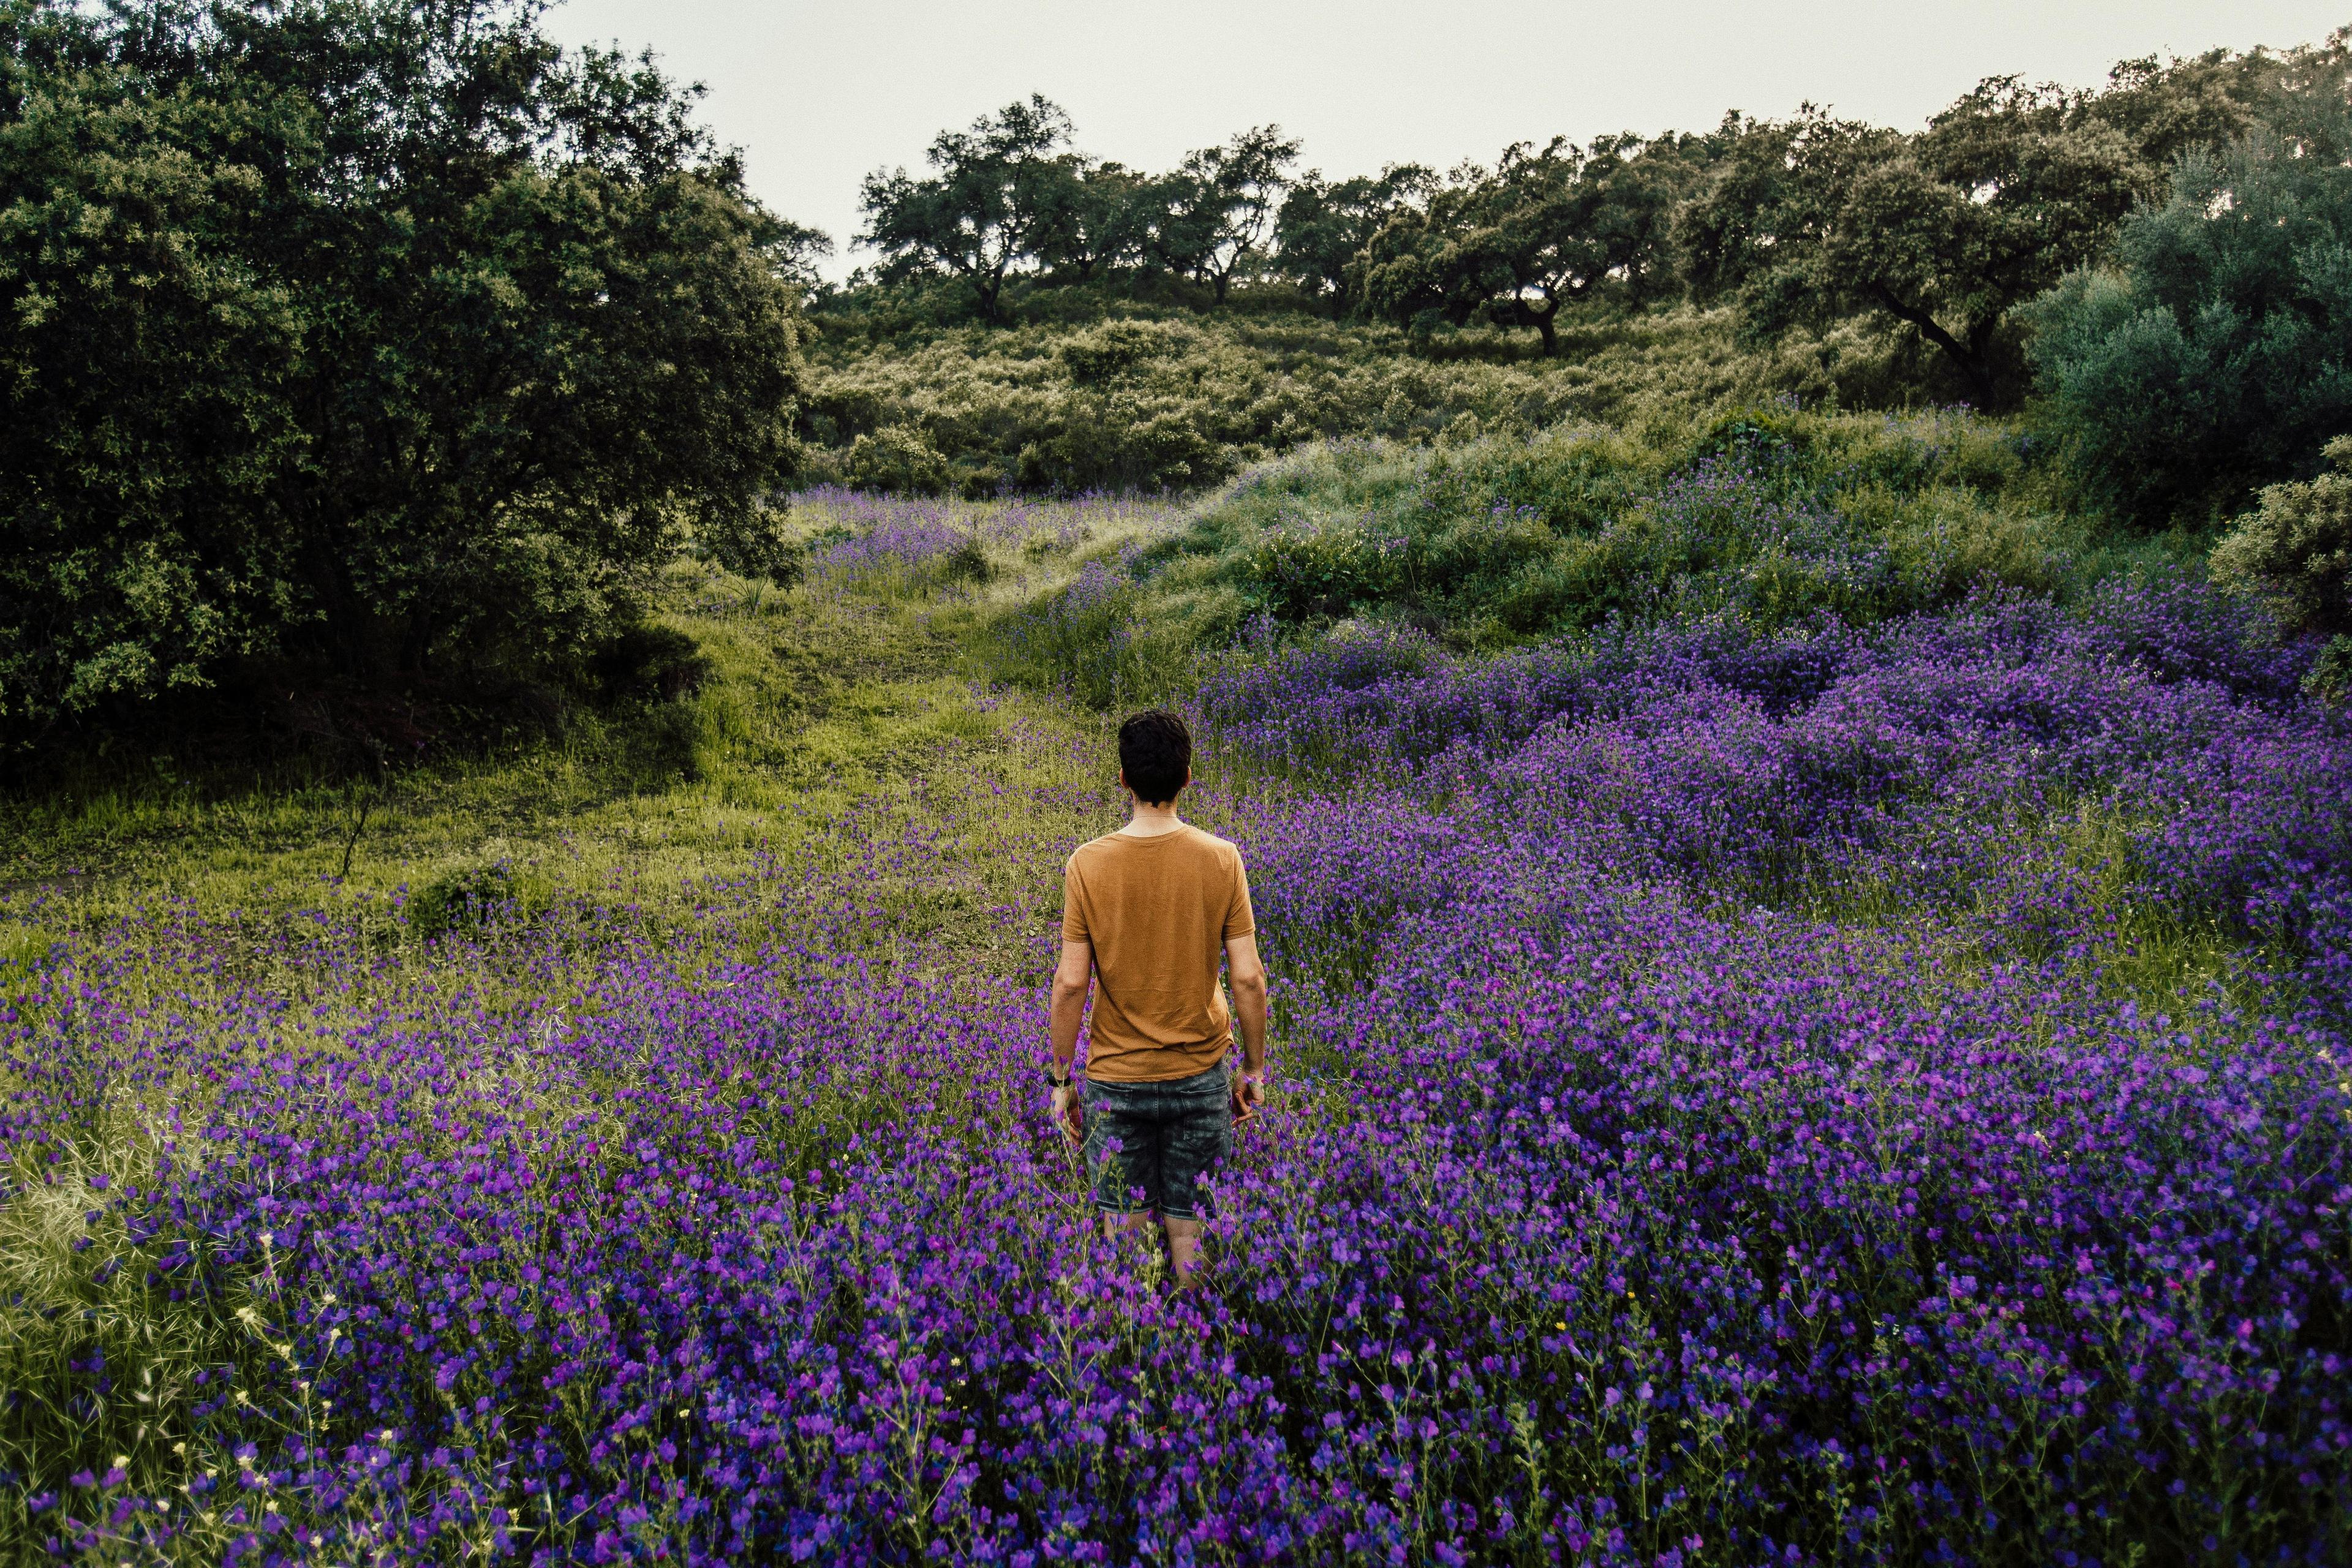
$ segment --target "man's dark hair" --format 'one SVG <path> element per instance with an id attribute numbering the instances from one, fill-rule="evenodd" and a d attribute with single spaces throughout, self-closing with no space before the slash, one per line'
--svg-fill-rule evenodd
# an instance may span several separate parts
<path id="1" fill-rule="evenodd" d="M 1128 787 L 1146 805 L 1171 804 L 1188 778 L 1192 748 L 1189 730 L 1181 716 L 1160 709 L 1137 713 L 1125 721 L 1118 732 L 1119 762 Z"/>

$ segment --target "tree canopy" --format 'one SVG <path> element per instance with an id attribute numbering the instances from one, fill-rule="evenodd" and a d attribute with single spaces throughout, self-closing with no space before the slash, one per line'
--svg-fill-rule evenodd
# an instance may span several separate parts
<path id="1" fill-rule="evenodd" d="M 1156 260 L 1212 288 L 1217 303 L 1223 303 L 1236 270 L 1264 263 L 1286 182 L 1284 170 L 1297 156 L 1298 142 L 1284 137 L 1278 126 L 1269 125 L 1241 132 L 1223 145 L 1194 151 L 1161 184 L 1149 244 Z"/>
<path id="2" fill-rule="evenodd" d="M 747 198 L 737 164 L 692 123 L 691 99 L 641 59 L 560 50 L 537 30 L 537 6 L 485 0 L 171 0 L 101 13 L 58 0 L 0 0 L 0 721 L 18 732 L 109 704 L 205 686 L 253 661 L 312 659 L 354 681 L 439 669 L 543 668 L 629 611 L 643 574 L 689 530 L 739 564 L 772 564 L 773 523 L 763 499 L 790 465 L 799 334 L 795 265 L 812 241 Z"/>
<path id="3" fill-rule="evenodd" d="M 920 179 L 901 169 L 868 175 L 860 199 L 869 227 L 859 238 L 884 257 L 884 278 L 905 278 L 931 268 L 961 277 L 973 290 L 984 319 L 994 320 L 1007 272 L 1039 255 L 1039 245 L 1070 236 L 1072 165 L 1056 155 L 1072 133 L 1067 114 L 1039 94 L 974 122 L 968 131 L 942 131 L 926 153 L 935 174 Z"/>
<path id="4" fill-rule="evenodd" d="M 2198 523 L 2233 509 L 2250 487 L 2313 474 L 2324 442 L 2352 428 L 2352 117 L 2340 75 L 2308 90 L 2286 133 L 2260 127 L 2220 152 L 2195 150 L 2180 155 L 2163 201 L 2138 209 L 2123 222 L 2108 265 L 2075 271 L 2034 306 L 2036 366 L 2075 468 L 2093 496 L 2118 514 L 2155 524 L 2175 517 Z"/>
<path id="5" fill-rule="evenodd" d="M 1736 296 L 1759 335 L 1864 315 L 1909 327 L 1947 356 L 1981 405 L 2008 401 L 1998 359 L 2010 311 L 2098 252 L 2146 183 L 2147 172 L 2123 134 L 2088 114 L 2084 96 L 2000 79 L 1984 83 L 1912 137 L 1809 110 L 1789 124 L 1752 126 L 1735 138 L 1721 168 L 1682 218 L 1689 276 L 1703 297 Z"/>
<path id="6" fill-rule="evenodd" d="M 1673 136 L 1652 142 L 1629 134 L 1600 138 L 1582 150 L 1557 138 L 1539 149 L 1527 142 L 1507 148 L 1493 170 L 1466 164 L 1423 205 L 1400 208 L 1365 244 L 1359 265 L 1363 304 L 1368 313 L 1409 324 L 1433 317 L 1460 324 L 1481 313 L 1498 324 L 1534 327 L 1548 356 L 1557 351 L 1556 320 L 1562 307 L 1605 293 L 1636 307 L 1663 292 L 1675 280 L 1669 231 L 1676 200 L 1697 164 L 1699 142 Z"/>
<path id="7" fill-rule="evenodd" d="M 1335 316 L 1344 316 L 1350 303 L 1351 279 L 1359 258 L 1381 229 L 1402 210 L 1425 202 L 1437 186 L 1437 176 L 1419 164 L 1391 164 L 1378 175 L 1326 182 L 1319 170 L 1308 172 L 1293 184 L 1276 215 L 1277 263 L 1284 276 L 1312 295 L 1329 300 Z"/>
<path id="8" fill-rule="evenodd" d="M 2177 160 L 2272 126 L 2327 48 L 2124 60 L 2098 91 L 1989 79 L 1913 134 L 1807 109 L 1783 122 L 1730 116 L 1712 132 L 1515 142 L 1490 164 L 1465 163 L 1443 180 L 1415 164 L 1344 179 L 1289 173 L 1299 145 L 1271 125 L 1245 131 L 1158 175 L 1070 150 L 1067 116 L 1035 98 L 934 143 L 931 178 L 878 172 L 867 180 L 868 242 L 882 253 L 881 281 L 961 277 L 982 321 L 1002 322 L 1008 279 L 1020 299 L 1066 283 L 1167 294 L 1171 279 L 1198 287 L 1205 309 L 1227 305 L 1236 285 L 1287 290 L 1298 303 L 1422 330 L 1486 323 L 1532 329 L 1544 354 L 1556 353 L 1563 310 L 1637 309 L 1668 300 L 1738 305 L 1743 334 L 1759 344 L 1801 329 L 1821 335 L 1855 324 L 1943 363 L 1934 391 L 1992 407 L 2014 405 L 2028 384 L 2020 309 L 2074 268 L 2105 255 L 2135 204 L 2162 200 Z"/>

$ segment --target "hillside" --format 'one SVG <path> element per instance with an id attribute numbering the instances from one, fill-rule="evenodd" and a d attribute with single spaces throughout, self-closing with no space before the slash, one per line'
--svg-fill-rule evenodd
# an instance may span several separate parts
<path id="1" fill-rule="evenodd" d="M 2115 573 L 2053 545 L 2059 595 L 1979 584 L 1857 615 L 1756 616 L 1740 554 L 1686 580 L 1724 591 L 1485 657 L 1466 652 L 1483 587 L 1282 611 L 1281 576 L 1247 576 L 1284 492 L 1429 500 L 1461 477 L 1412 448 L 1297 456 L 1198 507 L 800 499 L 808 574 L 788 590 L 696 565 L 669 573 L 656 614 L 703 650 L 698 681 L 647 689 L 558 745 L 418 770 L 360 824 L 349 798 L 135 784 L 16 817 L 16 853 L 67 845 L 89 876 L 7 892 L 0 1335 L 0 1552 L 212 1562 L 282 1540 L 478 1553 L 987 1560 L 1054 1547 L 1127 1562 L 1218 1529 L 1326 1556 L 1366 1541 L 1404 1559 L 2015 1560 L 2063 1552 L 2189 1562 L 2224 1535 L 2261 1559 L 2340 1556 L 2351 1478 L 2333 1433 L 2344 1340 L 2352 1088 L 2344 1087 L 2352 734 L 2298 689 L 2315 650 L 2194 580 Z M 1155 1251 L 1102 1241 L 1036 1089 L 1062 856 L 1117 820 L 1098 698 L 1125 704 L 1132 678 L 1186 705 L 1203 746 L 1187 814 L 1243 847 L 1276 979 L 1274 1101 L 1220 1178 L 1207 1289 L 1170 1294 Z M 1999 426 L 1788 415 L 1790 444 L 1843 464 L 1911 453 L 1911 500 L 2017 475 Z M 1151 595 L 1193 560 L 1218 593 L 1266 595 L 1265 630 L 1138 664 L 1139 617 L 1079 613 L 1107 588 Z M 1709 463 L 1609 437 L 1633 515 Z M 1510 447 L 1465 450 L 1480 485 Z"/>
<path id="2" fill-rule="evenodd" d="M 1183 491 L 1217 484 L 1258 459 L 1323 441 L 1373 437 L 1455 445 L 1485 435 L 1526 436 L 1541 429 L 1679 416 L 1780 395 L 1866 407 L 1897 399 L 1923 379 L 1898 348 L 1854 329 L 1821 341 L 1801 334 L 1763 353 L 1739 342 L 1732 311 L 1687 309 L 1579 321 L 1563 330 L 1561 354 L 1549 359 L 1497 331 L 1467 331 L 1425 344 L 1393 328 L 1333 321 L 1295 310 L 1207 315 L 1109 301 L 1098 320 L 996 329 L 967 327 L 871 337 L 820 316 L 803 418 L 814 447 L 804 470 L 813 479 L 888 490 L 988 496 L 1003 489 Z"/>

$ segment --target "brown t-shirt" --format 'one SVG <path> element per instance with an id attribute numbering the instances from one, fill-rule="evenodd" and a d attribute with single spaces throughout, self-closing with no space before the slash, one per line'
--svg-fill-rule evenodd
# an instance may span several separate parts
<path id="1" fill-rule="evenodd" d="M 1194 1075 L 1217 1066 L 1231 1045 L 1231 1019 L 1218 979 L 1223 942 L 1255 933 L 1247 881 L 1239 852 L 1233 844 L 1188 826 L 1148 838 L 1117 832 L 1081 846 L 1066 863 L 1064 939 L 1091 943 L 1097 983 L 1087 1076 L 1107 1081 L 1163 1081 Z"/>

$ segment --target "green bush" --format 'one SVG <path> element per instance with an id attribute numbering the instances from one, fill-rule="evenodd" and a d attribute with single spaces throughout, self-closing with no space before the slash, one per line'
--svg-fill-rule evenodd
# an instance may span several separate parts
<path id="1" fill-rule="evenodd" d="M 425 939 L 478 931 L 514 912 L 520 905 L 511 869 L 500 862 L 457 869 L 436 878 L 416 892 L 407 903 L 408 921 L 415 934 Z"/>
<path id="2" fill-rule="evenodd" d="M 241 670 L 286 668 L 366 686 L 484 671 L 505 679 L 572 662 L 601 630 L 630 616 L 694 518 L 726 558 L 756 568 L 774 544 L 761 499 L 789 469 L 802 325 L 796 289 L 778 273 L 778 226 L 743 191 L 739 163 L 691 126 L 688 96 L 622 56 L 562 51 L 538 31 L 537 8 L 488 0 L 93 6 L 0 0 L 0 728 L 29 735 L 94 710 L 163 722 L 157 698 L 215 687 Z"/>
<path id="3" fill-rule="evenodd" d="M 2337 468 L 2307 483 L 2286 483 L 2265 488 L 2255 510 L 2241 518 L 2214 551 L 2211 563 L 2215 579 L 2264 600 L 2288 631 L 2320 634 L 2332 639 L 2312 678 L 2315 688 L 2341 694 L 2352 683 L 2352 436 L 2338 436 L 2326 444 L 2325 454 Z"/>
<path id="4" fill-rule="evenodd" d="M 2095 504 L 2148 529 L 2176 521 L 2200 528 L 2238 510 L 2252 488 L 2315 472 L 2322 442 L 2352 423 L 2352 172 L 2342 160 L 2352 148 L 2352 125 L 2339 104 L 2332 134 L 2313 142 L 2257 134 L 2219 155 L 2193 153 L 2177 165 L 2168 199 L 2136 213 L 2122 226 L 2116 268 L 2075 273 L 2037 302 L 2029 315 L 2037 331 L 2032 350 L 2052 420 L 2083 493 Z"/>
<path id="5" fill-rule="evenodd" d="M 855 488 L 906 495 L 936 495 L 951 488 L 957 477 L 947 458 L 939 451 L 919 426 L 898 424 L 857 435 L 841 462 L 845 479 Z"/>

